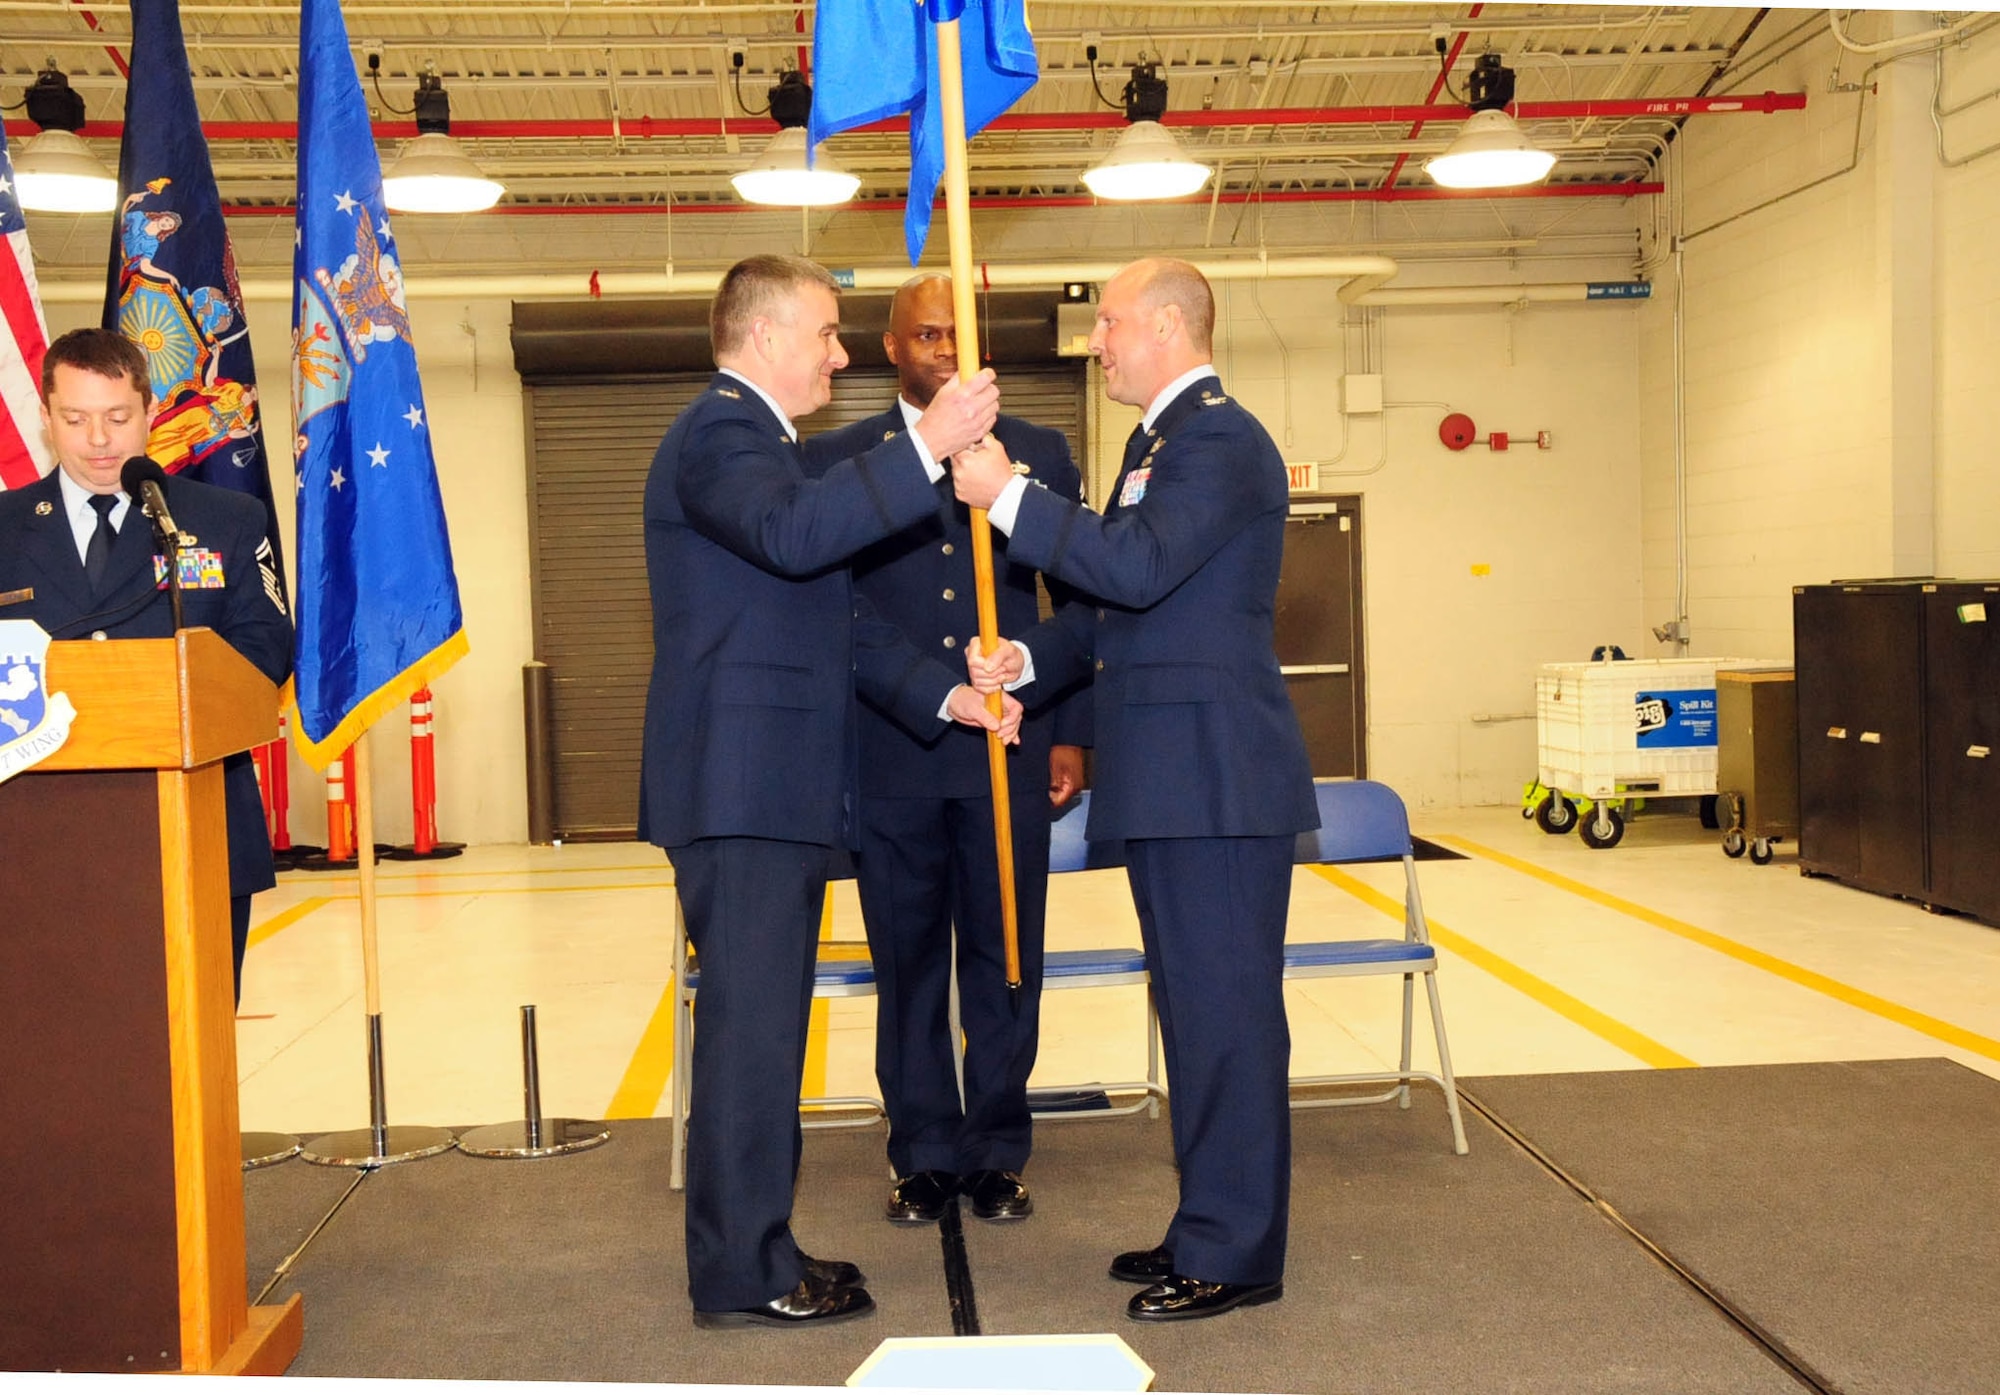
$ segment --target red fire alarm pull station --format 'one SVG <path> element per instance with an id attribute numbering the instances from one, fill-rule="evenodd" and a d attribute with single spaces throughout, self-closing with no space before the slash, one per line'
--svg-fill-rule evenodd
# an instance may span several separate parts
<path id="1" fill-rule="evenodd" d="M 1506 451 L 1509 447 L 1509 436 L 1507 432 L 1491 432 L 1488 438 L 1489 448 L 1494 451 Z"/>
<path id="2" fill-rule="evenodd" d="M 1476 428 L 1472 419 L 1464 413 L 1453 413 L 1446 416 L 1440 424 L 1439 433 L 1441 441 L 1452 451 L 1462 451 L 1476 441 Z"/>

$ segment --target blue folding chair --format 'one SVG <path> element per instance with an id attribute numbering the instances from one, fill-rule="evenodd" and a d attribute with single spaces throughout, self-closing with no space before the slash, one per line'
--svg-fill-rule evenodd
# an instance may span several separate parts
<path id="1" fill-rule="evenodd" d="M 1402 860 L 1405 872 L 1404 934 L 1399 938 L 1287 943 L 1284 958 L 1285 979 L 1398 975 L 1404 982 L 1400 1062 L 1397 1070 L 1292 1077 L 1293 1087 L 1385 1083 L 1394 1087 L 1380 1094 L 1293 1099 L 1295 1109 L 1396 1101 L 1409 1108 L 1411 1081 L 1424 1080 L 1437 1084 L 1444 1093 L 1456 1153 L 1468 1152 L 1435 979 L 1437 960 L 1424 915 L 1414 867 L 1414 848 L 1402 800 L 1384 784 L 1361 780 L 1315 781 L 1322 828 L 1298 835 L 1294 864 L 1337 863 Z M 1089 795 L 1087 790 L 1052 828 L 1051 871 L 1070 871 L 1119 866 L 1125 861 L 1121 842 L 1085 842 Z M 1424 979 L 1439 1062 L 1437 1073 L 1413 1068 L 1414 983 L 1419 975 Z M 1157 1083 L 1157 1023 L 1148 994 L 1149 1077 Z M 1140 972 L 1132 981 L 1144 981 L 1142 956 Z"/>
<path id="2" fill-rule="evenodd" d="M 1421 1079 L 1436 1084 L 1443 1092 L 1457 1155 L 1468 1152 L 1436 982 L 1437 959 L 1422 906 L 1407 815 L 1401 799 L 1388 786 L 1368 780 L 1332 780 L 1315 782 L 1322 827 L 1299 836 L 1294 862 L 1335 864 L 1401 859 L 1405 875 L 1404 930 L 1402 937 L 1286 944 L 1284 976 L 1288 979 L 1398 974 L 1404 981 L 1400 1060 L 1398 1070 L 1292 1077 L 1293 1086 L 1389 1083 L 1394 1087 L 1382 1094 L 1294 1100 L 1295 1108 L 1386 1102 L 1395 1098 L 1403 1109 L 1410 1106 L 1410 1083 Z M 1424 979 L 1439 1065 L 1437 1073 L 1412 1068 L 1414 984 L 1418 975 Z"/>

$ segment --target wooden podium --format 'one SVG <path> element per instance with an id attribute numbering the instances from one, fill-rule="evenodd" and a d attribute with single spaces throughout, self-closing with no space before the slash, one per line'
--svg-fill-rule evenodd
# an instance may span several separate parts
<path id="1" fill-rule="evenodd" d="M 0 1202 L 0 1370 L 281 1374 L 297 1353 L 302 1333 L 301 1299 L 252 1311 L 247 1300 L 222 758 L 275 737 L 278 697 L 272 683 L 210 630 L 194 628 L 167 639 L 55 642 L 48 653 L 46 691 L 67 694 L 77 713 L 66 746 L 0 788 L 0 1112 L 13 1136 Z"/>

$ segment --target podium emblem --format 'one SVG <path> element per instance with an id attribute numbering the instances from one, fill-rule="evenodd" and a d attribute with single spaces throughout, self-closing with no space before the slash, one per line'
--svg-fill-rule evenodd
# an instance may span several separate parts
<path id="1" fill-rule="evenodd" d="M 0 783 L 28 769 L 63 747 L 76 713 L 66 695 L 46 692 L 46 659 L 51 637 L 34 621 L 0 621 Z"/>

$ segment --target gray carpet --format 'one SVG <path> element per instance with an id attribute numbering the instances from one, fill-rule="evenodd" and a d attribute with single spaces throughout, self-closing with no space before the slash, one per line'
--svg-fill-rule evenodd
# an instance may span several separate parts
<path id="1" fill-rule="evenodd" d="M 1167 1124 L 1128 1119 L 1042 1125 L 1030 1178 L 1038 1199 L 1038 1216 L 1015 1226 L 968 1224 L 967 1241 L 983 1327 L 989 1333 L 1116 1331 L 1157 1371 L 1156 1390 L 1327 1392 L 1718 1392 L 1795 1392 L 1800 1388 L 1705 1302 L 1500 1135 L 1468 1115 L 1469 1156 L 1454 1156 L 1437 1092 L 1418 1092 L 1410 1112 L 1380 1106 L 1295 1112 L 1293 1210 L 1284 1300 L 1197 1324 L 1141 1325 L 1122 1316 L 1134 1288 L 1104 1275 L 1113 1252 L 1158 1243 L 1173 1204 L 1175 1186 Z"/>
<path id="2" fill-rule="evenodd" d="M 2000 1082 L 1948 1061 L 1904 1060 L 1646 1072 L 1484 1078 L 1460 1083 L 1845 1395 L 1988 1394 L 2000 1382 L 2000 1198 L 1992 1178 L 2000 1147 Z"/>
<path id="3" fill-rule="evenodd" d="M 1639 1392 L 1774 1395 L 1803 1388 L 1765 1350 L 1595 1207 L 1476 1113 L 1466 1116 L 1472 1154 L 1454 1157 L 1437 1094 L 1419 1090 L 1411 1112 L 1384 1107 L 1296 1112 L 1291 1248 L 1284 1301 L 1196 1324 L 1147 1326 L 1123 1318 L 1131 1288 L 1103 1274 L 1111 1253 L 1158 1241 L 1175 1194 L 1167 1123 L 1135 1117 L 1041 1124 L 1031 1173 L 1038 1214 L 1013 1226 L 965 1222 L 965 1244 L 981 1327 L 986 1333 L 1117 1332 L 1158 1372 L 1158 1390 L 1305 1392 Z M 952 1331 L 938 1229 L 891 1227 L 878 1218 L 887 1180 L 881 1129 L 809 1133 L 795 1230 L 813 1253 L 860 1262 L 880 1307 L 874 1317 L 813 1332 L 695 1331 L 685 1299 L 680 1197 L 667 1188 L 668 1124 L 620 1122 L 610 1146 L 569 1159 L 518 1164 L 451 1155 L 372 1173 L 342 1202 L 353 1174 L 292 1162 L 245 1178 L 254 1288 L 325 1219 L 273 1296 L 303 1292 L 307 1327 L 295 1375 L 839 1385 L 884 1337 Z M 1843 1395 L 1990 1391 L 2000 1364 L 2000 1208 L 1989 1179 L 2000 1141 L 2000 1083 L 1941 1061 L 1486 1078 L 1466 1087 L 1504 1122 L 1696 1275 L 1749 1322 Z"/>
<path id="4" fill-rule="evenodd" d="M 246 1272 L 248 1293 L 253 1301 L 266 1288 L 286 1259 L 305 1244 L 312 1231 L 338 1206 L 343 1195 L 356 1183 L 356 1173 L 343 1169 L 310 1167 L 295 1161 L 243 1174 L 246 1239 Z"/>

